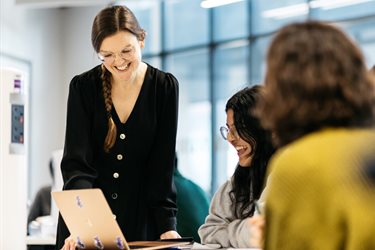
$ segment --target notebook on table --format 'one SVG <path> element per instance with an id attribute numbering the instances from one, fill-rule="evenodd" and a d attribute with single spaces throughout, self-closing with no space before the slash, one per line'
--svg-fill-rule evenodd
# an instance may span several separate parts
<path id="1" fill-rule="evenodd" d="M 73 238 L 76 242 L 78 248 L 85 249 L 126 249 L 149 250 L 185 246 L 193 243 L 189 240 L 184 241 L 184 239 L 156 241 L 141 241 L 127 242 L 101 190 L 99 189 L 81 189 L 75 190 L 58 191 L 52 192 L 52 196 Z"/>

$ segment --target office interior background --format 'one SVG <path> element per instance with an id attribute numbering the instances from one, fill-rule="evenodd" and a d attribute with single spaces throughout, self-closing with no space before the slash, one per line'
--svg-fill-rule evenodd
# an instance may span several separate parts
<path id="1" fill-rule="evenodd" d="M 29 145 L 27 152 L 27 198 L 32 199 L 39 188 L 51 182 L 47 165 L 54 150 L 63 148 L 64 140 L 67 96 L 69 83 L 72 77 L 89 69 L 100 63 L 91 45 L 90 35 L 93 18 L 101 8 L 109 4 L 124 4 L 131 8 L 147 33 L 143 59 L 154 66 L 173 73 L 180 82 L 180 104 L 177 143 L 178 166 L 182 174 L 196 182 L 211 195 L 233 173 L 237 158 L 235 150 L 220 136 L 219 127 L 226 124 L 225 104 L 229 97 L 243 87 L 262 83 L 265 70 L 265 56 L 269 42 L 276 30 L 287 23 L 310 19 L 327 21 L 337 24 L 349 34 L 361 48 L 369 67 L 375 64 L 375 0 L 244 0 L 213 8 L 203 8 L 200 0 L 131 0 L 125 1 L 83 0 L 0 0 L 0 51 L 1 67 L 12 66 L 20 69 L 27 73 L 27 86 L 29 113 L 28 117 Z M 12 175 L 2 178 L 17 178 Z"/>

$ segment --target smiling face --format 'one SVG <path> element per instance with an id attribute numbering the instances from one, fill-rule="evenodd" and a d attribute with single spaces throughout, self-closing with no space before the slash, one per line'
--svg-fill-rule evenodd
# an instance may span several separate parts
<path id="1" fill-rule="evenodd" d="M 102 60 L 105 67 L 112 75 L 114 79 L 121 80 L 129 81 L 134 79 L 141 62 L 141 50 L 144 46 L 144 41 L 139 41 L 135 35 L 129 32 L 125 31 L 120 31 L 115 34 L 104 39 L 100 47 L 99 56 Z"/>
<path id="2" fill-rule="evenodd" d="M 232 109 L 228 109 L 227 113 L 226 111 L 227 116 L 226 123 L 230 131 L 229 131 L 227 139 L 229 143 L 231 143 L 236 150 L 239 158 L 239 162 L 240 166 L 245 167 L 250 167 L 252 159 L 252 150 L 253 150 L 250 144 L 244 140 L 239 136 L 234 124 L 234 113 Z"/>

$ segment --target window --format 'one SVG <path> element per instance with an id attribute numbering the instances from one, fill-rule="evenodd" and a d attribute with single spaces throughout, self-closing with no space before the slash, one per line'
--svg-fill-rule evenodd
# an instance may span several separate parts
<path id="1" fill-rule="evenodd" d="M 269 45 L 271 39 L 270 35 L 266 37 L 261 37 L 257 39 L 252 43 L 251 48 L 251 83 L 254 84 L 263 84 L 265 72 L 266 70 L 266 59 L 267 49 Z"/>
<path id="2" fill-rule="evenodd" d="M 248 79 L 249 51 L 247 42 L 238 42 L 223 46 L 218 48 L 214 53 L 214 58 L 213 62 L 214 66 L 214 80 L 215 84 L 213 89 L 214 95 L 214 110 L 216 118 L 214 122 L 215 159 L 216 163 L 214 184 L 212 189 L 215 189 L 232 175 L 238 160 L 236 152 L 232 146 L 220 136 L 219 128 L 226 124 L 226 119 L 225 106 L 228 99 L 238 91 L 248 85 Z"/>
<path id="3" fill-rule="evenodd" d="M 214 33 L 213 31 L 215 41 L 222 41 L 234 39 L 243 38 L 248 36 L 249 25 L 248 18 L 248 1 L 242 1 L 236 3 L 219 7 L 213 9 L 213 25 Z"/>
<path id="4" fill-rule="evenodd" d="M 143 54 L 144 60 L 154 66 L 173 73 L 180 82 L 180 101 L 177 143 L 178 163 L 181 173 L 194 181 L 212 194 L 216 191 L 217 187 L 232 175 L 238 159 L 235 150 L 220 136 L 219 127 L 226 123 L 225 104 L 234 93 L 246 86 L 263 83 L 266 67 L 266 53 L 273 34 L 281 27 L 288 23 L 310 19 L 326 20 L 338 24 L 352 36 L 362 49 L 369 67 L 375 64 L 375 0 L 345 0 L 341 1 L 323 0 L 247 0 L 211 9 L 200 8 L 200 0 L 143 0 L 126 3 L 134 12 L 142 25 L 148 33 Z M 336 6 L 332 7 L 333 2 Z"/>
<path id="5" fill-rule="evenodd" d="M 143 61 L 151 65 L 156 68 L 161 69 L 161 58 L 159 57 L 147 57 L 143 58 Z"/>
<path id="6" fill-rule="evenodd" d="M 180 95 L 179 118 L 177 142 L 178 168 L 183 175 L 193 180 L 209 193 L 211 186 L 211 132 L 211 108 L 209 87 L 208 74 L 208 49 L 200 49 L 202 50 L 191 51 L 184 53 L 177 53 L 166 57 L 166 70 L 170 72 L 178 79 L 180 88 Z"/>
<path id="7" fill-rule="evenodd" d="M 208 10 L 200 7 L 200 0 L 178 1 L 165 1 L 165 46 L 167 50 L 189 47 L 198 45 L 207 44 L 209 40 L 209 36 L 208 21 L 209 21 Z"/>
<path id="8" fill-rule="evenodd" d="M 146 0 L 142 0 L 144 1 L 134 2 L 130 1 L 126 2 L 126 6 L 130 8 L 137 18 L 140 25 L 146 32 L 145 47 L 143 51 L 144 54 L 152 54 L 159 53 L 161 49 L 161 30 L 160 19 L 161 21 L 160 14 L 160 5 L 158 1 Z"/>
<path id="9" fill-rule="evenodd" d="M 367 20 L 356 21 L 345 23 L 344 29 L 350 34 L 360 47 L 365 58 L 368 66 L 370 69 L 375 63 L 375 28 L 374 30 L 375 24 L 375 17 L 370 18 L 365 19 Z"/>
<path id="10" fill-rule="evenodd" d="M 277 1 L 271 0 L 253 0 L 249 2 L 252 4 L 251 9 L 251 22 L 252 32 L 254 35 L 265 34 L 276 31 L 279 28 L 288 23 L 297 21 L 301 21 L 306 20 L 309 11 L 308 7 L 307 0 L 281 0 Z"/>
<path id="11" fill-rule="evenodd" d="M 331 21 L 335 21 L 346 20 L 361 17 L 370 16 L 375 14 L 375 0 L 353 0 L 349 1 L 315 0 L 310 1 L 311 13 L 311 18 L 319 20 Z"/>

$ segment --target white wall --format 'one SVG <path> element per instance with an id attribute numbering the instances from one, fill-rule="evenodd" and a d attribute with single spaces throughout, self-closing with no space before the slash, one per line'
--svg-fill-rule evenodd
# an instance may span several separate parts
<path id="1" fill-rule="evenodd" d="M 31 62 L 31 79 L 29 88 L 30 100 L 30 131 L 29 172 L 30 176 L 29 189 L 29 195 L 33 196 L 39 187 L 50 182 L 48 167 L 49 156 L 51 151 L 62 146 L 63 134 L 62 136 L 63 124 L 61 114 L 63 110 L 63 100 L 67 98 L 60 93 L 65 93 L 62 82 L 63 68 L 64 64 L 61 59 L 61 54 L 62 42 L 59 36 L 61 12 L 56 9 L 34 10 L 27 9 L 15 6 L 13 0 L 2 0 L 0 8 L 1 18 L 1 37 L 0 35 L 1 52 L 10 55 L 26 60 Z"/>
<path id="2" fill-rule="evenodd" d="M 31 62 L 30 103 L 30 138 L 29 173 L 28 194 L 31 199 L 40 187 L 50 183 L 48 164 L 52 151 L 63 147 L 65 133 L 66 103 L 69 83 L 72 77 L 89 69 L 99 62 L 91 46 L 90 35 L 92 21 L 98 10 L 105 6 L 52 9 L 34 9 L 15 5 L 14 0 L 0 0 L 0 52 Z"/>
<path id="3" fill-rule="evenodd" d="M 100 63 L 91 44 L 91 28 L 94 17 L 104 6 L 97 6 L 93 7 L 76 7 L 62 10 L 62 16 L 61 20 L 62 24 L 62 37 L 64 41 L 63 46 L 63 52 L 62 58 L 65 63 L 64 82 L 64 84 L 68 86 L 71 79 L 74 75 L 82 73 L 90 69 Z M 64 112 L 66 112 L 65 107 L 64 108 Z M 68 91 L 67 87 L 66 91 Z"/>
<path id="4" fill-rule="evenodd" d="M 15 90 L 14 83 L 14 79 L 20 79 L 22 85 L 25 85 L 25 76 L 23 71 L 0 68 L 0 112 L 1 116 L 0 131 L 0 202 L 0 250 L 15 249 L 21 250 L 26 249 L 25 243 L 26 230 L 25 223 L 27 219 L 26 204 L 27 162 L 27 144 L 17 143 L 12 142 L 10 130 L 12 130 L 13 119 L 12 104 L 23 105 L 24 110 L 18 109 L 24 116 L 28 116 L 27 100 L 27 96 Z M 24 135 L 27 136 L 27 120 L 24 120 Z M 27 141 L 28 138 L 23 138 Z"/>

